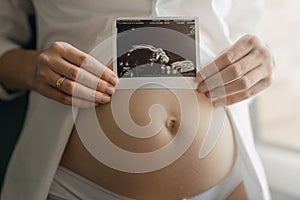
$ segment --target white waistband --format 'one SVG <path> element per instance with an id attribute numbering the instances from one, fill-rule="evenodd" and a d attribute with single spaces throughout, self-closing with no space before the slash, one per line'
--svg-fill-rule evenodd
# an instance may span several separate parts
<path id="1" fill-rule="evenodd" d="M 75 173 L 64 167 L 59 166 L 56 173 L 49 192 L 49 196 L 54 198 L 58 200 L 99 200 L 97 199 L 106 200 L 132 200 L 132 199 L 119 195 L 107 190 L 85 178 Z M 242 181 L 238 164 L 239 163 L 237 160 L 233 168 L 227 176 L 217 185 L 213 187 L 207 191 L 194 197 L 187 199 L 190 200 L 213 200 L 217 199 L 219 200 L 226 199 Z"/>

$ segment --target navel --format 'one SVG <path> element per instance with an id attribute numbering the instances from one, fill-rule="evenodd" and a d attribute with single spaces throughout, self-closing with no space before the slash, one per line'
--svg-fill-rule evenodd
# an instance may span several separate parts
<path id="1" fill-rule="evenodd" d="M 176 133 L 178 129 L 178 124 L 179 126 L 178 120 L 174 117 L 168 117 L 165 122 L 165 125 L 168 131 L 173 134 L 177 134 Z"/>

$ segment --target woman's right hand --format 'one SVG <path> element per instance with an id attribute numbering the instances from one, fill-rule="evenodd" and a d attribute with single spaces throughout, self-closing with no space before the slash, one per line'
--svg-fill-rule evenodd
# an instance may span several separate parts
<path id="1" fill-rule="evenodd" d="M 115 90 L 114 86 L 118 83 L 118 76 L 111 70 L 87 54 L 64 42 L 56 42 L 51 45 L 51 47 L 39 53 L 35 59 L 35 70 L 33 74 L 32 89 L 47 97 L 67 105 L 72 105 L 77 107 L 86 108 L 92 107 L 98 104 L 102 104 L 109 103 L 112 95 Z"/>

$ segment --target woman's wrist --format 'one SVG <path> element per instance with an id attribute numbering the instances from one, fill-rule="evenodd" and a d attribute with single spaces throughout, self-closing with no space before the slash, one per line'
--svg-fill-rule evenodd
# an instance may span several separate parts
<path id="1" fill-rule="evenodd" d="M 0 59 L 0 81 L 2 85 L 6 90 L 11 92 L 23 90 L 30 90 L 34 88 L 34 77 L 36 65 L 35 63 L 36 58 L 39 53 L 38 51 L 30 50 L 18 49 L 14 49 L 6 52 Z"/>
<path id="2" fill-rule="evenodd" d="M 38 57 L 41 52 L 41 51 L 34 50 L 30 50 L 26 52 L 28 55 L 28 57 L 26 69 L 26 73 L 24 77 L 24 81 L 26 86 L 26 89 L 33 90 L 35 90 L 35 79 L 37 68 L 37 61 Z"/>

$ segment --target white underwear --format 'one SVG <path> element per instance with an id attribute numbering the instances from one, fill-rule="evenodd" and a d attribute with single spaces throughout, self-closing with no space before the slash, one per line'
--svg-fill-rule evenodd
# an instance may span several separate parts
<path id="1" fill-rule="evenodd" d="M 133 199 L 118 195 L 101 187 L 87 179 L 71 171 L 64 167 L 59 166 L 56 173 L 49 192 L 49 197 L 59 200 L 122 200 L 133 200 Z M 225 200 L 234 190 L 242 181 L 240 172 L 237 161 L 233 168 L 227 176 L 217 185 L 205 192 L 192 198 L 188 198 L 188 200 Z"/>

